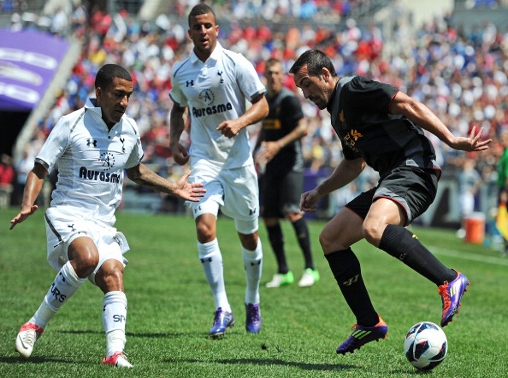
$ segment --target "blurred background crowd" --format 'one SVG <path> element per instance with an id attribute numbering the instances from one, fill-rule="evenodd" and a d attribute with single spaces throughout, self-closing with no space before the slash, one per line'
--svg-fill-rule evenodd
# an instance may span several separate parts
<path id="1" fill-rule="evenodd" d="M 483 127 L 483 137 L 494 139 L 490 149 L 480 153 L 466 153 L 453 150 L 432 136 L 439 162 L 444 169 L 445 188 L 451 188 L 454 197 L 447 206 L 462 217 L 469 212 L 480 211 L 488 215 L 497 202 L 496 165 L 506 145 L 504 134 L 508 132 L 508 29 L 488 19 L 474 18 L 464 25 L 453 11 L 436 15 L 417 26 L 414 16 L 395 1 L 355 0 L 280 0 L 276 1 L 248 0 L 223 1 L 208 1 L 215 9 L 221 29 L 219 40 L 226 47 L 244 54 L 254 65 L 261 78 L 266 58 L 279 57 L 287 71 L 297 57 L 308 48 L 319 48 L 330 56 L 340 76 L 357 74 L 390 83 L 426 104 L 457 135 L 467 135 L 473 126 Z M 163 175 L 174 178 L 189 169 L 174 164 L 169 149 L 169 112 L 172 106 L 168 93 L 171 86 L 170 74 L 175 63 L 188 55 L 192 47 L 187 37 L 187 12 L 198 0 L 180 0 L 162 2 L 157 17 L 147 21 L 140 17 L 141 1 L 89 2 L 82 0 L 65 1 L 50 12 L 30 12 L 28 1 L 0 0 L 2 15 L 8 15 L 11 30 L 36 29 L 77 41 L 81 44 L 81 54 L 66 83 L 57 95 L 51 108 L 38 122 L 34 134 L 20 158 L 2 157 L 2 167 L 11 166 L 13 171 L 10 175 L 0 170 L 0 185 L 13 184 L 12 204 L 19 203 L 26 176 L 43 141 L 61 116 L 81 107 L 94 90 L 94 77 L 99 67 L 106 63 L 118 63 L 129 69 L 133 76 L 135 93 L 130 100 L 128 114 L 138 122 L 145 150 L 145 161 Z M 301 97 L 309 131 L 303 142 L 308 182 L 328 175 L 342 158 L 341 146 L 331 127 L 328 112 L 319 110 L 304 99 L 289 76 L 285 84 Z M 323 206 L 322 216 L 329 216 L 358 192 L 365 190 L 378 180 L 373 171 L 366 170 L 356 182 L 334 194 Z M 507 4 L 500 0 L 455 1 L 465 10 L 488 9 L 508 14 Z M 170 197 L 157 199 L 155 212 L 184 212 L 182 204 Z M 257 136 L 257 125 L 249 127 L 253 142 Z"/>

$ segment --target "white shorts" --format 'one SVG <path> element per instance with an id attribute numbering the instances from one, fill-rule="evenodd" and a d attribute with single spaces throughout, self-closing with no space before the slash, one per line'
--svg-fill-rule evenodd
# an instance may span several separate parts
<path id="1" fill-rule="evenodd" d="M 252 234 L 258 230 L 259 205 L 257 174 L 253 165 L 232 169 L 222 169 L 201 159 L 195 166 L 191 167 L 192 172 L 189 181 L 199 183 L 203 183 L 206 190 L 204 197 L 198 202 L 187 202 L 193 213 L 194 219 L 205 213 L 209 213 L 213 214 L 217 217 L 219 209 L 225 215 L 235 220 L 236 230 L 241 233 L 246 234 Z"/>
<path id="2" fill-rule="evenodd" d="M 98 223 L 92 219 L 85 219 L 76 214 L 76 210 L 71 208 L 60 207 L 47 209 L 45 215 L 48 261 L 51 266 L 58 272 L 68 260 L 68 247 L 76 238 L 84 236 L 91 238 L 97 247 L 99 254 L 99 262 L 93 273 L 88 278 L 95 286 L 95 275 L 105 261 L 110 259 L 114 259 L 122 263 L 125 268 L 128 262 L 122 255 L 129 250 L 129 246 L 124 235 L 113 227 Z"/>

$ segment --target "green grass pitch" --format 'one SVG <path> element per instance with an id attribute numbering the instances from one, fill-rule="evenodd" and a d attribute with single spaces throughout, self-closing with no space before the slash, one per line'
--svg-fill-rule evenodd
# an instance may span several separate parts
<path id="1" fill-rule="evenodd" d="M 348 335 L 355 320 L 343 299 L 319 247 L 318 234 L 324 223 L 317 220 L 310 223 L 314 258 L 322 280 L 311 288 L 301 289 L 296 284 L 274 290 L 263 287 L 275 271 L 275 261 L 261 221 L 260 232 L 264 247 L 264 262 L 261 291 L 262 331 L 257 335 L 246 334 L 243 302 L 245 282 L 239 242 L 231 220 L 220 217 L 218 226 L 219 242 L 223 253 L 226 287 L 237 321 L 222 340 L 211 340 L 206 336 L 213 319 L 214 303 L 198 261 L 193 220 L 185 216 L 118 214 L 117 228 L 125 233 L 131 248 L 126 257 L 130 260 L 125 272 L 125 286 L 129 304 L 126 352 L 135 369 L 121 370 L 99 364 L 105 353 L 105 340 L 101 317 L 102 293 L 87 281 L 53 319 L 38 342 L 31 358 L 25 362 L 14 351 L 15 338 L 20 326 L 35 312 L 56 274 L 46 262 L 45 233 L 42 210 L 10 232 L 9 222 L 18 209 L 0 211 L 0 377 L 234 377 L 412 377 L 420 374 L 406 361 L 403 351 L 404 334 L 414 323 L 424 320 L 440 323 L 441 301 L 435 286 L 393 258 L 364 242 L 353 245 L 362 264 L 363 275 L 374 305 L 390 327 L 387 339 L 365 345 L 360 351 L 345 356 L 335 355 L 335 349 Z M 451 230 L 416 228 L 412 230 L 446 265 L 464 272 L 472 282 L 460 312 L 445 330 L 449 344 L 447 359 L 428 375 L 435 377 L 508 377 L 507 341 L 508 337 L 508 259 L 499 257 L 498 253 L 483 246 L 463 243 Z M 284 223 L 288 261 L 297 281 L 303 271 L 303 260 L 290 225 Z"/>

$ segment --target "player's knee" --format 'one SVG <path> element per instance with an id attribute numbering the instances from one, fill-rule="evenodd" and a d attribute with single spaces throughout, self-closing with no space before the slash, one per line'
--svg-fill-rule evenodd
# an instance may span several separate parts
<path id="1" fill-rule="evenodd" d="M 331 252 L 333 249 L 334 240 L 331 235 L 324 230 L 320 233 L 319 237 L 319 241 L 322 248 L 325 254 Z"/>
<path id="2" fill-rule="evenodd" d="M 97 266 L 99 262 L 99 256 L 96 250 L 84 248 L 78 253 L 73 254 L 71 259 L 71 263 L 76 273 L 80 278 L 84 278 L 90 275 L 94 270 Z"/>
<path id="3" fill-rule="evenodd" d="M 215 237 L 215 228 L 210 226 L 208 223 L 202 222 L 198 222 L 196 225 L 197 234 L 198 236 L 198 240 L 203 243 L 213 240 Z"/>
<path id="4" fill-rule="evenodd" d="M 382 236 L 383 231 L 386 226 L 387 225 L 382 225 L 377 222 L 369 222 L 367 221 L 363 223 L 362 233 L 363 232 L 364 237 L 369 243 L 373 245 L 378 246 Z"/>
<path id="5" fill-rule="evenodd" d="M 298 212 L 289 212 L 287 215 L 288 219 L 293 223 L 297 221 L 303 217 L 303 214 Z"/>

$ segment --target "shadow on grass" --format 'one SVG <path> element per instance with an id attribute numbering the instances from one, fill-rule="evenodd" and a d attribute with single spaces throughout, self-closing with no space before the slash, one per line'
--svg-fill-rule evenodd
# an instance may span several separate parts
<path id="1" fill-rule="evenodd" d="M 30 359 L 24 359 L 19 356 L 11 356 L 7 357 L 2 355 L 0 358 L 0 363 L 13 364 L 36 364 L 55 363 L 78 364 L 90 364 L 90 361 L 86 361 L 84 360 L 80 361 L 73 358 L 65 359 L 60 358 L 44 357 L 30 357 Z"/>
<path id="2" fill-rule="evenodd" d="M 293 366 L 303 370 L 326 371 L 337 371 L 355 368 L 357 365 L 345 364 L 323 364 L 301 363 L 290 362 L 279 359 L 219 359 L 212 362 L 227 365 L 233 365 L 248 364 L 264 366 L 278 365 L 285 366 Z M 203 363 L 203 360 L 193 359 L 167 359 L 163 362 L 172 363 L 176 362 L 180 363 L 182 362 L 195 363 Z"/>
<path id="3" fill-rule="evenodd" d="M 126 335 L 127 337 L 150 338 L 176 338 L 188 335 L 192 335 L 193 336 L 197 334 L 200 335 L 203 333 L 195 332 L 176 332 L 154 333 L 137 333 L 127 332 Z M 59 330 L 55 332 L 66 334 L 93 334 L 104 335 L 104 331 L 78 330 Z"/>

